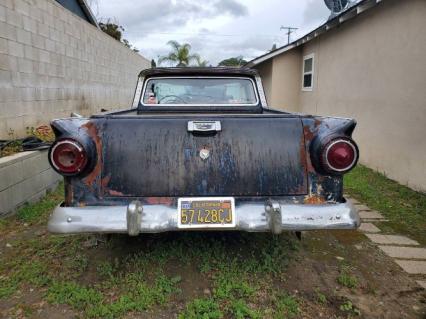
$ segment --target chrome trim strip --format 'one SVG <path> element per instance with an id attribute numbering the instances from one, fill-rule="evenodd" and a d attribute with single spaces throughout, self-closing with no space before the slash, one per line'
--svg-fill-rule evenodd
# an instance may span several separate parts
<path id="1" fill-rule="evenodd" d="M 141 99 L 142 88 L 143 88 L 144 77 L 139 77 L 138 80 L 137 85 L 135 91 L 134 97 L 133 99 L 132 108 L 137 108 Z"/>
<path id="2" fill-rule="evenodd" d="M 314 205 L 294 204 L 284 201 L 274 201 L 276 217 L 280 215 L 276 213 L 279 205 L 281 212 L 281 229 L 295 231 L 330 229 L 355 229 L 359 227 L 360 221 L 357 211 L 351 202 Z M 55 233 L 129 233 L 126 217 L 128 206 L 113 206 L 67 207 L 57 206 L 50 218 L 48 226 L 49 231 Z M 276 221 L 271 221 L 271 217 L 266 208 L 269 202 L 241 202 L 235 201 L 235 228 L 228 229 L 252 232 L 272 232 L 271 225 L 274 225 L 274 229 L 278 230 Z M 169 231 L 182 231 L 178 226 L 178 215 L 176 206 L 160 205 L 144 205 L 140 225 L 137 225 L 140 233 L 157 233 Z M 209 228 L 212 230 L 217 228 Z M 221 228 L 217 230 L 225 230 Z"/>
<path id="3" fill-rule="evenodd" d="M 192 106 L 231 106 L 235 107 L 244 106 L 257 106 L 259 103 L 259 97 L 258 90 L 256 90 L 256 86 L 253 80 L 249 77 L 224 76 L 217 77 L 215 76 L 184 76 L 180 77 L 178 76 L 164 77 L 158 76 L 154 76 L 149 78 L 145 81 L 142 93 L 140 99 L 140 103 L 144 106 L 166 106 L 170 107 L 179 106 L 187 106 L 185 107 Z M 211 79 L 209 78 L 218 79 L 242 79 L 251 81 L 255 95 L 256 99 L 256 103 L 244 104 L 198 104 L 200 103 L 194 104 L 143 104 L 143 98 L 145 94 L 147 86 L 150 80 L 157 79 Z"/>
<path id="4" fill-rule="evenodd" d="M 265 95 L 263 84 L 260 76 L 256 76 L 256 82 L 259 94 L 262 107 L 267 108 L 268 105 L 267 104 L 266 93 Z"/>

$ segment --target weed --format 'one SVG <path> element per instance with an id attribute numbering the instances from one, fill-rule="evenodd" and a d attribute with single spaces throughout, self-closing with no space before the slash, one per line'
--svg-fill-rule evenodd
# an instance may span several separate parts
<path id="1" fill-rule="evenodd" d="M 348 313 L 348 314 L 351 318 L 352 315 L 360 316 L 361 314 L 360 310 L 355 307 L 352 303 L 352 302 L 348 300 L 342 304 L 339 308 L 342 311 Z"/>
<path id="2" fill-rule="evenodd" d="M 105 278 L 112 279 L 114 278 L 114 275 L 117 270 L 117 268 L 114 263 L 113 263 L 106 261 L 102 261 L 97 267 L 97 271 L 100 276 Z"/>
<path id="3" fill-rule="evenodd" d="M 216 287 L 214 290 L 215 295 L 217 298 L 227 300 L 232 299 L 247 298 L 251 296 L 255 293 L 256 289 L 249 284 L 248 281 L 243 278 L 241 274 L 236 273 L 231 271 L 237 269 L 233 267 L 227 271 L 224 269 L 216 275 L 215 282 Z"/>
<path id="4" fill-rule="evenodd" d="M 0 219 L 0 232 L 7 229 L 10 223 L 9 220 L 4 219 Z"/>
<path id="5" fill-rule="evenodd" d="M 233 315 L 236 319 L 254 319 L 261 318 L 260 314 L 257 312 L 249 308 L 249 307 L 244 300 L 240 299 L 237 300 L 233 301 L 232 301 L 230 306 L 229 307 L 229 313 Z"/>
<path id="6" fill-rule="evenodd" d="M 75 309 L 80 310 L 85 310 L 90 307 L 93 307 L 101 303 L 103 298 L 103 295 L 94 289 L 83 287 L 73 282 L 60 282 L 54 281 L 47 292 L 47 300 L 54 304 L 67 304 Z"/>
<path id="7" fill-rule="evenodd" d="M 337 282 L 341 285 L 348 288 L 352 289 L 357 287 L 358 285 L 358 278 L 350 274 L 350 268 L 347 266 L 341 266 L 339 275 L 337 278 Z"/>
<path id="8" fill-rule="evenodd" d="M 220 309 L 219 305 L 212 297 L 207 299 L 195 299 L 187 305 L 185 311 L 181 314 L 177 317 L 180 319 L 218 319 L 223 318 L 224 315 Z"/>
<path id="9" fill-rule="evenodd" d="M 18 287 L 17 288 L 17 283 L 16 281 L 11 279 L 12 278 L 5 277 L 1 276 L 3 277 L 0 277 L 0 299 L 7 298 L 14 294 Z"/>
<path id="10" fill-rule="evenodd" d="M 15 268 L 15 271 L 12 271 L 9 275 L 0 277 L 0 299 L 9 297 L 14 294 L 21 284 L 22 283 L 26 283 L 38 287 L 46 286 L 50 281 L 48 274 L 48 269 L 45 263 L 38 261 L 30 261 L 32 262 L 25 261 L 21 263 L 14 261 L 16 262 L 7 265 Z"/>
<path id="11" fill-rule="evenodd" d="M 324 294 L 317 288 L 318 289 L 315 289 L 316 298 L 317 302 L 324 305 L 325 304 L 328 302 L 327 299 L 326 295 Z"/>
<path id="12" fill-rule="evenodd" d="M 285 294 L 280 294 L 276 296 L 275 297 L 275 309 L 276 309 L 274 318 L 292 318 L 298 315 L 300 311 L 299 306 L 299 304 L 296 298 L 292 296 Z"/>

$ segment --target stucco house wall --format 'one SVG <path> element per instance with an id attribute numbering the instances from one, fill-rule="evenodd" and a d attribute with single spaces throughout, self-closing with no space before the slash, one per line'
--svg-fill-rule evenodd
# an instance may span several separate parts
<path id="1" fill-rule="evenodd" d="M 139 72 L 150 66 L 149 61 L 104 33 L 93 25 L 75 15 L 55 1 L 51 0 L 1 0 L 0 5 L 0 139 L 10 139 L 9 133 L 13 132 L 14 137 L 26 136 L 26 128 L 48 123 L 53 118 L 68 116 L 72 111 L 87 115 L 98 112 L 103 108 L 111 110 L 130 107 Z"/>
<path id="2" fill-rule="evenodd" d="M 426 0 L 387 0 L 381 2 L 378 6 L 306 43 L 301 46 L 300 60 L 286 63 L 297 67 L 299 71 L 297 94 L 299 95 L 298 111 L 305 113 L 355 118 L 359 122 L 354 137 L 360 146 L 361 154 L 361 163 L 385 173 L 389 177 L 417 190 L 426 191 L 426 88 L 426 64 L 424 60 L 426 49 L 426 39 L 423 34 L 426 27 Z M 301 91 L 302 62 L 303 56 L 314 53 L 314 87 L 312 91 Z M 288 86 L 284 80 L 276 78 L 271 95 L 272 102 L 279 101 L 278 94 L 284 100 L 294 92 L 294 88 Z M 276 71 L 275 62 L 283 59 L 297 50 L 293 49 L 273 58 L 272 74 L 289 69 L 280 65 Z M 285 103 L 277 103 L 277 106 L 287 109 Z M 278 85 L 282 89 L 275 89 Z"/>
<path id="3" fill-rule="evenodd" d="M 261 75 L 266 97 L 267 97 L 268 105 L 273 108 L 294 112 L 299 112 L 300 108 L 300 96 L 299 91 L 301 87 L 301 72 L 300 68 L 301 58 L 301 49 L 297 48 L 274 58 L 266 61 L 256 66 L 256 68 Z"/>

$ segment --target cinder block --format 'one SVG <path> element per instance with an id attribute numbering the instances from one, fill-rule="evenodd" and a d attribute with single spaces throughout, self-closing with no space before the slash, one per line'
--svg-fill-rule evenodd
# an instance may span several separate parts
<path id="1" fill-rule="evenodd" d="M 37 33 L 42 36 L 46 38 L 50 37 L 49 36 L 49 25 L 44 23 L 37 22 Z"/>
<path id="2" fill-rule="evenodd" d="M 30 16 L 23 16 L 23 29 L 30 32 L 35 33 L 37 32 L 37 21 L 32 18 L 34 17 Z"/>
<path id="3" fill-rule="evenodd" d="M 6 22 L 6 7 L 5 7 L 0 4 L 0 21 L 5 22 Z"/>
<path id="4" fill-rule="evenodd" d="M 0 169 L 0 191 L 2 191 L 16 184 L 17 184 L 23 180 L 22 166 L 22 162 L 16 162 L 12 164 L 1 168 Z"/>
<path id="5" fill-rule="evenodd" d="M 32 45 L 37 48 L 40 49 L 45 49 L 45 38 L 42 36 L 38 34 L 33 34 L 32 37 Z"/>
<path id="6" fill-rule="evenodd" d="M 12 89 L 10 87 L 11 78 L 12 79 L 10 71 L 4 70 L 1 67 L 0 69 L 0 88 L 8 89 Z M 6 97 L 7 98 L 6 94 L 7 94 L 6 90 L 2 93 L 6 95 L 3 96 L 4 101 L 7 101 Z"/>
<path id="7" fill-rule="evenodd" d="M 40 174 L 34 175 L 26 179 L 21 183 L 20 182 L 21 186 L 22 198 L 20 203 L 27 201 L 27 199 L 31 198 L 31 197 L 39 192 L 44 189 L 45 186 L 43 182 L 43 175 L 39 173 Z"/>
<path id="8" fill-rule="evenodd" d="M 28 59 L 23 58 L 19 58 L 18 61 L 18 70 L 19 72 L 28 73 L 32 73 L 34 72 L 33 61 Z"/>
<path id="9" fill-rule="evenodd" d="M 13 9 L 13 0 L 2 0 L 2 5 L 6 7 L 6 8 Z"/>
<path id="10" fill-rule="evenodd" d="M 21 92 L 21 101 L 34 101 L 36 98 L 36 92 L 35 88 L 27 87 L 25 88 L 20 88 Z"/>
<path id="11" fill-rule="evenodd" d="M 30 32 L 20 28 L 18 28 L 17 31 L 17 41 L 24 44 L 31 45 L 32 43 L 31 37 L 31 33 Z"/>
<path id="12" fill-rule="evenodd" d="M 10 110 L 4 118 L 5 119 L 5 123 L 7 118 L 22 116 L 22 109 L 19 105 L 23 102 L 19 102 L 13 101 L 15 102 L 10 102 L 0 103 L 0 107 L 5 107 L 2 109 L 8 109 Z"/>
<path id="13" fill-rule="evenodd" d="M 55 18 L 53 24 L 54 24 L 54 28 L 60 32 L 60 34 L 63 34 L 64 32 L 65 26 L 62 20 Z"/>
<path id="14" fill-rule="evenodd" d="M 2 54 L 0 54 L 0 68 L 1 70 L 10 71 L 8 55 Z"/>
<path id="15" fill-rule="evenodd" d="M 50 53 L 47 51 L 43 50 L 39 50 L 39 61 L 42 62 L 46 63 L 50 63 Z"/>
<path id="16" fill-rule="evenodd" d="M 32 44 L 30 45 L 25 45 L 24 48 L 24 54 L 25 58 L 34 61 L 38 61 L 39 59 L 38 51 L 39 49 L 33 47 Z"/>
<path id="17" fill-rule="evenodd" d="M 50 185 L 57 183 L 60 179 L 61 178 L 59 174 L 57 174 L 49 165 L 49 168 L 43 172 L 41 174 L 41 179 L 45 189 Z"/>
<path id="18" fill-rule="evenodd" d="M 15 209 L 17 205 L 19 205 L 22 201 L 22 183 L 19 183 L 7 189 L 0 192 L 0 214 L 5 215 L 9 213 Z"/>
<path id="19" fill-rule="evenodd" d="M 46 38 L 45 41 L 45 49 L 48 51 L 55 52 L 55 42 L 50 39 Z"/>
<path id="20" fill-rule="evenodd" d="M 15 8 L 15 10 L 19 13 L 23 15 L 27 15 L 27 17 L 30 13 L 30 8 L 28 4 L 24 1 L 22 0 L 14 0 Z"/>
<path id="21" fill-rule="evenodd" d="M 6 118 L 6 127 L 9 132 L 10 129 L 14 130 L 15 133 L 18 134 L 18 130 L 21 128 L 22 131 L 24 127 L 23 123 L 23 118 L 22 116 L 18 116 L 20 117 Z"/>
<path id="22" fill-rule="evenodd" d="M 22 16 L 22 15 L 18 13 L 11 9 L 6 9 L 6 21 L 8 24 L 16 27 L 21 28 L 23 27 Z"/>
<path id="23" fill-rule="evenodd" d="M 0 22 L 0 38 L 3 38 L 16 41 L 16 27 L 15 27 L 4 22 Z"/>
<path id="24" fill-rule="evenodd" d="M 15 88 L 2 87 L 1 76 L 2 72 L 6 72 L 1 70 L 0 71 L 0 102 L 6 106 L 4 107 L 8 107 L 10 106 L 6 105 L 15 100 L 16 100 L 15 95 L 14 97 Z M 6 134 L 5 138 L 8 138 L 7 133 Z M 3 115 L 8 115 L 4 113 L 3 113 Z"/>
<path id="25" fill-rule="evenodd" d="M 7 41 L 6 39 L 0 38 L 0 54 L 4 54 L 8 53 L 8 46 Z"/>
<path id="26" fill-rule="evenodd" d="M 23 176 L 24 178 L 28 178 L 41 173 L 50 168 L 47 157 L 47 151 L 42 151 L 44 152 L 38 152 L 36 156 L 27 159 L 22 162 L 22 166 Z"/>
<path id="27" fill-rule="evenodd" d="M 46 195 L 46 190 L 43 190 L 33 195 L 25 201 L 25 204 L 31 203 L 30 204 L 38 202 L 38 201 Z"/>
<path id="28" fill-rule="evenodd" d="M 42 7 L 45 3 L 45 1 L 37 1 L 37 6 L 32 6 L 30 9 L 30 14 L 33 19 L 37 22 L 41 22 L 43 21 L 42 17 L 42 13 L 43 11 Z M 36 30 L 36 28 L 33 29 Z"/>
<path id="29" fill-rule="evenodd" d="M 10 55 L 23 58 L 24 56 L 24 48 L 23 44 L 16 42 L 12 40 L 9 40 L 8 43 L 8 52 Z"/>

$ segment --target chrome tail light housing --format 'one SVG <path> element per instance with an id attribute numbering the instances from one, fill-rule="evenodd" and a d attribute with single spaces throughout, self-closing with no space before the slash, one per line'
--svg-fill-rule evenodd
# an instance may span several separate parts
<path id="1" fill-rule="evenodd" d="M 359 157 L 359 151 L 358 147 L 355 142 L 350 139 L 351 138 L 336 138 L 331 140 L 322 147 L 320 160 L 321 162 L 321 166 L 327 173 L 334 174 L 344 174 L 348 172 L 355 167 L 358 161 Z"/>
<path id="2" fill-rule="evenodd" d="M 87 167 L 89 161 L 87 151 L 80 142 L 71 138 L 66 138 L 57 141 L 53 144 L 49 152 L 49 160 L 52 167 L 60 174 L 66 176 L 70 176 L 77 175 L 83 172 Z"/>

